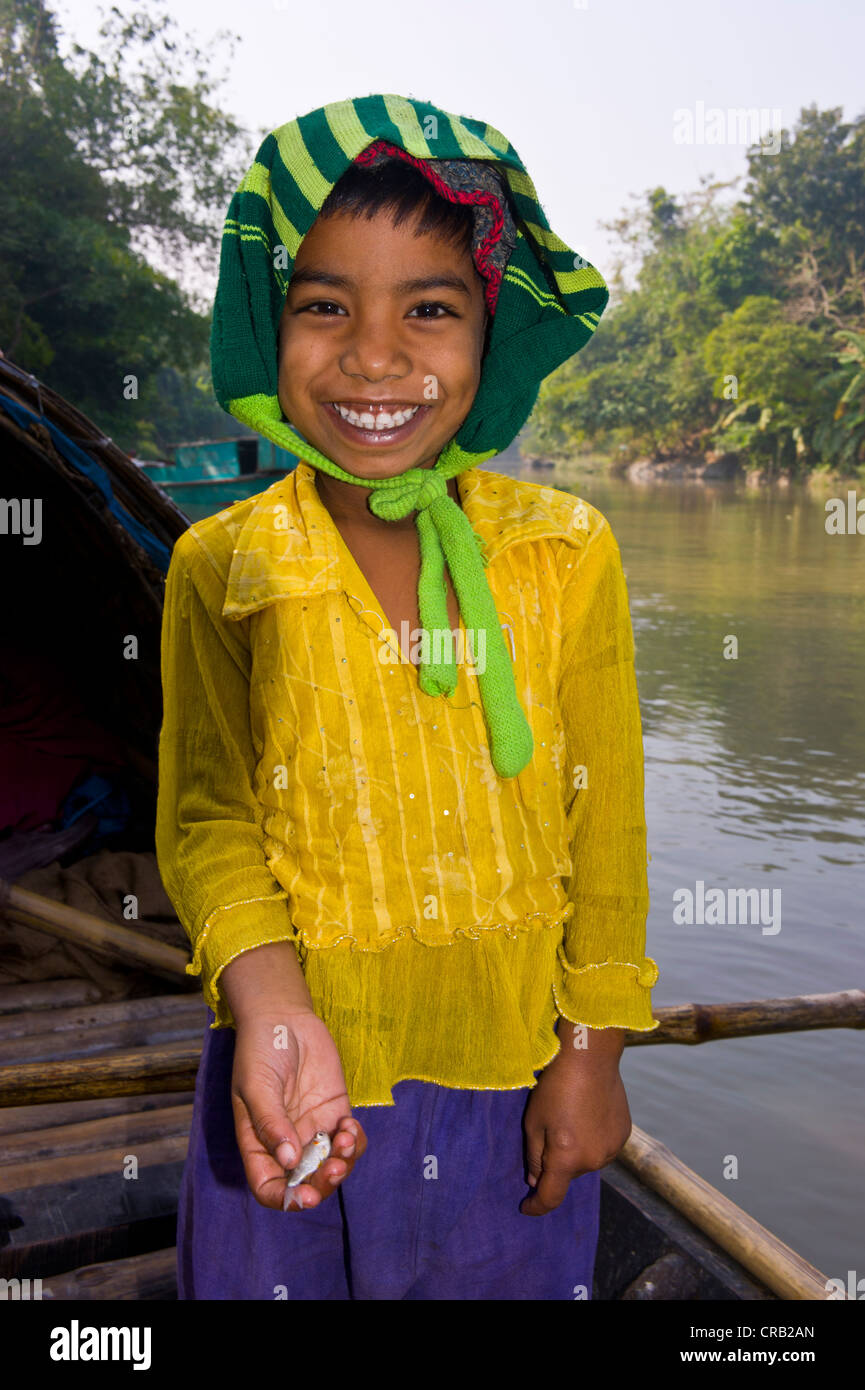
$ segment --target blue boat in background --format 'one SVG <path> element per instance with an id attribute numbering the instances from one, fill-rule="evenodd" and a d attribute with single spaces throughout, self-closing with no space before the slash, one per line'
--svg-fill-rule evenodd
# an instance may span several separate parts
<path id="1" fill-rule="evenodd" d="M 298 458 L 271 442 L 254 435 L 183 443 L 172 446 L 173 462 L 166 464 L 136 460 L 141 471 L 171 498 L 190 519 L 199 520 L 264 490 L 296 467 Z"/>

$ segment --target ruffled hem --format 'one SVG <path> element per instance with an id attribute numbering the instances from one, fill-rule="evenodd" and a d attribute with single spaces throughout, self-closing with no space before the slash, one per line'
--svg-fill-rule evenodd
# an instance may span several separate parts
<path id="1" fill-rule="evenodd" d="M 230 912 L 240 908 L 263 902 L 270 904 L 287 900 L 289 895 L 284 888 L 279 891 L 220 905 L 208 915 L 201 930 L 195 938 L 192 961 L 186 966 L 186 973 L 194 975 L 200 974 L 204 967 L 203 956 L 205 947 L 209 945 L 209 935 L 218 918 L 218 914 Z M 296 939 L 292 929 L 287 935 L 280 936 L 276 939 Z M 242 953 L 248 947 L 244 947 L 234 955 Z M 227 959 L 222 964 L 222 968 L 229 963 Z M 255 944 L 269 944 L 263 940 Z"/>
<path id="2" fill-rule="evenodd" d="M 298 953 L 316 1013 L 326 1024 L 337 1047 L 352 1105 L 392 1105 L 391 1087 L 400 1079 L 428 1080 L 457 1089 L 509 1090 L 535 1086 L 537 1073 L 557 1054 L 560 1044 L 554 1027 L 557 1016 L 551 985 L 556 971 L 557 933 L 537 930 L 512 933 L 487 931 L 453 940 L 445 960 L 439 952 L 426 950 L 410 932 L 389 951 L 357 952 L 346 945 L 335 950 L 306 952 L 301 944 Z"/>
<path id="3" fill-rule="evenodd" d="M 312 942 L 302 928 L 294 939 L 308 951 L 317 952 L 340 947 L 359 954 L 378 955 L 410 937 L 418 944 L 428 947 L 449 947 L 464 941 L 479 941 L 492 932 L 513 941 L 523 934 L 560 928 L 574 913 L 574 904 L 570 901 L 557 913 L 539 912 L 528 914 L 516 922 L 498 922 L 487 924 L 474 924 L 452 928 L 446 936 L 439 925 L 434 936 L 430 930 L 416 924 L 407 924 L 394 929 L 391 935 L 380 937 L 371 945 L 364 943 L 361 938 L 345 933 L 326 941 Z"/>
<path id="4" fill-rule="evenodd" d="M 629 961 L 621 962 L 610 957 L 605 961 L 576 966 L 567 962 L 563 947 L 559 946 L 557 953 L 557 971 L 553 986 L 553 993 L 559 1014 L 576 1025 L 597 1029 L 615 1027 L 633 1031 L 652 1031 L 660 1025 L 652 1014 L 651 987 L 658 979 L 658 966 L 652 958 L 644 957 L 638 962 Z"/>
<path id="5" fill-rule="evenodd" d="M 533 1074 L 530 1081 L 507 1085 L 481 1084 L 438 1074 L 434 1075 L 418 1071 L 413 1071 L 408 1075 L 397 1076 L 389 1082 L 389 1086 L 395 1086 L 405 1080 L 417 1080 L 457 1090 L 486 1091 L 502 1092 L 515 1090 L 532 1089 L 537 1083 L 537 1079 Z M 560 1047 L 558 1041 L 548 1055 L 533 1066 L 533 1072 L 543 1070 L 558 1054 Z M 391 1106 L 396 1104 L 392 1098 L 387 1101 L 352 1101 L 353 1106 L 362 1105 L 367 1108 Z"/>
<path id="6" fill-rule="evenodd" d="M 659 974 L 657 963 L 651 957 L 644 957 L 640 963 L 628 961 L 617 961 L 611 956 L 607 957 L 604 961 L 577 966 L 568 963 L 563 951 L 559 951 L 559 961 L 566 974 L 576 976 L 592 970 L 605 969 L 611 966 L 618 966 L 637 972 L 637 983 L 644 988 L 651 988 L 657 981 Z"/>

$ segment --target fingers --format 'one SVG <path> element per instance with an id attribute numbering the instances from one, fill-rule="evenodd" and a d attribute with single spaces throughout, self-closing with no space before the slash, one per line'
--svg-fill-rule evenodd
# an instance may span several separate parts
<path id="1" fill-rule="evenodd" d="M 331 1143 L 331 1154 L 307 1180 L 294 1189 L 288 1189 L 286 1183 L 284 1200 L 289 1203 L 283 1208 L 288 1211 L 313 1209 L 334 1192 L 351 1171 L 356 1161 L 366 1150 L 368 1141 L 360 1123 L 348 1115 L 340 1121 Z"/>
<path id="2" fill-rule="evenodd" d="M 333 1138 L 331 1148 L 331 1154 L 312 1177 L 310 1181 L 321 1193 L 323 1197 L 330 1195 L 333 1190 L 351 1171 L 357 1159 L 365 1150 L 367 1146 L 366 1137 L 357 1121 L 351 1118 L 340 1122 L 340 1126 Z M 319 1178 L 319 1182 L 312 1181 Z"/>
<path id="3" fill-rule="evenodd" d="M 523 1214 L 534 1215 L 542 1215 L 558 1207 L 566 1196 L 570 1181 L 580 1174 L 575 1174 L 569 1169 L 555 1169 L 545 1166 L 535 1190 L 520 1203 L 520 1210 Z"/>
<path id="4" fill-rule="evenodd" d="M 526 1125 L 527 1179 L 530 1186 L 535 1187 L 539 1181 L 542 1173 L 545 1138 L 545 1133 L 543 1129 L 531 1130 Z"/>
<path id="5" fill-rule="evenodd" d="M 286 1169 L 298 1163 L 302 1150 L 302 1145 L 295 1127 L 284 1113 L 274 1112 L 271 1101 L 265 1113 L 253 1122 L 247 1105 L 242 1098 L 232 1093 L 236 1137 L 247 1181 L 256 1199 L 261 1205 L 278 1208 L 282 1206 L 282 1195 L 280 1189 L 283 1185 Z"/>
<path id="6" fill-rule="evenodd" d="M 575 1151 L 554 1147 L 549 1141 L 547 1133 L 544 1129 L 531 1130 L 526 1126 L 527 1150 L 527 1181 L 535 1190 L 520 1203 L 520 1212 L 530 1215 L 543 1215 L 558 1207 L 566 1196 L 570 1182 L 588 1170 L 575 1167 Z"/>
<path id="7" fill-rule="evenodd" d="M 338 1126 L 331 1139 L 331 1154 L 347 1158 L 353 1157 L 356 1150 L 357 1138 L 360 1127 L 359 1122 L 352 1117 L 347 1116 L 340 1120 Z"/>

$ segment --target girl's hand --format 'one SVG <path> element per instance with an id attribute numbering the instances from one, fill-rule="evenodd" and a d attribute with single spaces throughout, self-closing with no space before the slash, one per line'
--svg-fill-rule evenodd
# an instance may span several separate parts
<path id="1" fill-rule="evenodd" d="M 527 1162 L 529 1181 L 536 1190 L 520 1204 L 523 1214 L 542 1215 L 558 1207 L 565 1198 L 570 1180 L 602 1168 L 616 1157 L 631 1133 L 632 1123 L 624 1086 L 618 1070 L 618 1056 L 611 1054 L 607 1044 L 593 1051 L 591 1029 L 589 1049 L 582 1051 L 565 1046 L 542 1073 L 530 1094 L 524 1121 L 527 1140 Z"/>
<path id="2" fill-rule="evenodd" d="M 260 1015 L 237 1022 L 231 1093 L 237 1141 L 249 1186 L 260 1205 L 281 1210 L 287 1188 L 287 1170 L 299 1163 L 302 1149 L 320 1129 L 331 1135 L 331 1154 L 310 1178 L 291 1190 L 295 1198 L 289 1210 L 318 1206 L 348 1174 L 368 1144 L 359 1122 L 353 1117 L 336 1044 L 325 1025 L 312 1010 L 285 1012 L 270 1006 Z"/>

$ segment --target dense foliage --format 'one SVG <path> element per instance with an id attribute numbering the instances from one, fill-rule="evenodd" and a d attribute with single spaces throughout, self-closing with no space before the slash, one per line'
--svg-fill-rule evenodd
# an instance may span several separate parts
<path id="1" fill-rule="evenodd" d="M 73 44 L 65 60 L 60 56 L 57 20 L 42 0 L 0 0 L 0 128 L 0 349 L 91 416 L 127 450 L 158 458 L 171 441 L 234 432 L 233 425 L 213 400 L 207 366 L 209 318 L 194 294 L 181 288 L 173 271 L 185 264 L 216 264 L 223 213 L 249 152 L 245 134 L 214 105 L 210 58 L 176 36 L 171 18 L 153 11 L 124 17 L 112 8 L 102 26 L 99 54 Z"/>
<path id="2" fill-rule="evenodd" d="M 180 35 L 168 13 L 108 10 L 96 53 L 75 44 L 61 57 L 57 21 L 43 0 L 0 0 L 0 349 L 95 418 L 122 446 L 145 457 L 159 457 L 172 441 L 238 432 L 213 399 L 208 364 L 209 305 L 224 209 L 255 142 L 215 105 L 214 57 Z M 565 458 L 588 449 L 623 459 L 736 452 L 747 466 L 800 473 L 823 467 L 865 470 L 865 117 L 845 124 L 840 108 L 823 111 L 806 108 L 775 154 L 759 144 L 748 151 L 747 187 L 735 204 L 721 198 L 728 185 L 707 183 L 686 199 L 656 187 L 611 226 L 638 267 L 635 279 L 626 277 L 624 256 L 611 277 L 612 301 L 594 341 L 545 382 L 523 446 L 530 452 Z"/>
<path id="3" fill-rule="evenodd" d="M 803 108 L 794 132 L 784 131 L 780 149 L 774 155 L 757 146 L 748 151 L 748 176 L 743 195 L 732 205 L 721 202 L 724 185 L 704 185 L 700 192 L 679 201 L 660 188 L 648 192 L 637 211 L 612 224 L 625 253 L 611 278 L 612 300 L 593 342 L 544 383 L 532 423 L 523 441 L 527 452 L 562 458 L 590 450 L 628 461 L 642 454 L 658 459 L 732 452 L 748 467 L 797 475 L 817 469 L 865 470 L 865 117 L 845 124 L 840 108 L 824 111 Z M 625 254 L 637 259 L 637 275 L 626 285 Z"/>

